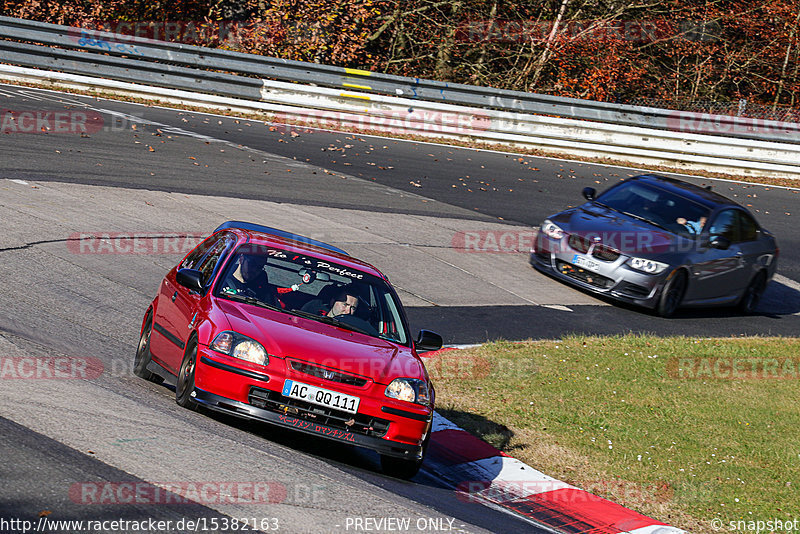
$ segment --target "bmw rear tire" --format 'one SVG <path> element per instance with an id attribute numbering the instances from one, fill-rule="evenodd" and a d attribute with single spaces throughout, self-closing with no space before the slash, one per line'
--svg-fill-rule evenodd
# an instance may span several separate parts
<path id="1" fill-rule="evenodd" d="M 766 288 L 766 275 L 763 271 L 759 271 L 753 278 L 738 303 L 737 308 L 740 313 L 746 315 L 750 315 L 754 314 L 760 302 L 762 296 Z"/>

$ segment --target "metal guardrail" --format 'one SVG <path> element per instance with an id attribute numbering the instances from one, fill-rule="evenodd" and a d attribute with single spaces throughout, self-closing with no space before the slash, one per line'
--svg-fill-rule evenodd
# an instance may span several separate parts
<path id="1" fill-rule="evenodd" d="M 267 116 L 284 132 L 312 133 L 318 129 L 425 136 L 531 149 L 543 149 L 550 153 L 631 162 L 637 166 L 667 166 L 687 171 L 702 170 L 741 175 L 800 178 L 800 145 L 680 133 L 642 128 L 460 106 L 380 95 L 352 99 L 337 89 L 263 79 L 261 100 L 236 98 L 59 72 L 0 64 L 0 79 L 95 91 L 100 90 L 151 100 L 158 100 L 214 110 L 230 110 Z M 116 114 L 101 107 L 95 111 Z"/>
<path id="2" fill-rule="evenodd" d="M 138 83 L 146 83 L 163 87 L 186 89 L 192 87 L 198 91 L 256 100 L 261 98 L 260 90 L 262 83 L 260 79 L 216 72 L 210 72 L 162 63 L 148 62 L 100 54 L 89 54 L 85 52 L 40 46 L 4 40 L 0 40 L 0 62 L 29 66 L 77 74 L 91 73 L 107 78 Z"/>
<path id="3" fill-rule="evenodd" d="M 683 128 L 703 130 L 698 132 L 736 138 L 800 144 L 800 124 L 753 120 L 727 116 L 698 114 L 664 109 L 599 102 L 412 78 L 200 47 L 5 17 L 0 18 L 0 61 L 30 67 L 54 69 L 77 74 L 91 73 L 124 81 L 144 82 L 175 88 L 188 88 L 187 83 L 195 90 L 241 98 L 254 98 L 253 89 L 261 83 L 252 76 L 342 89 L 396 96 L 424 101 L 438 102 L 520 113 L 552 116 L 673 131 Z M 44 48 L 15 41 L 31 42 L 59 48 Z M 199 75 L 198 68 L 210 71 Z M 237 76 L 225 73 L 245 74 Z"/>

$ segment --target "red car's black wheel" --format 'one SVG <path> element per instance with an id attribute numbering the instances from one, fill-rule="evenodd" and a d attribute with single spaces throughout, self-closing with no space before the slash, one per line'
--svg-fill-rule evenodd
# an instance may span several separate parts
<path id="1" fill-rule="evenodd" d="M 414 477 L 418 472 L 423 462 L 430 438 L 431 433 L 429 429 L 427 435 L 423 441 L 422 452 L 422 458 L 416 460 L 412 460 L 382 455 L 380 456 L 382 469 L 383 473 L 389 476 L 406 480 Z"/>
<path id="2" fill-rule="evenodd" d="M 133 372 L 135 375 L 150 381 L 159 382 L 164 381 L 161 377 L 153 373 L 147 369 L 147 365 L 150 363 L 152 358 L 150 350 L 150 339 L 152 331 L 152 313 L 148 313 L 147 317 L 140 339 L 134 361 Z"/>
<path id="3" fill-rule="evenodd" d="M 181 406 L 192 410 L 196 409 L 197 405 L 192 396 L 195 386 L 195 380 L 194 382 L 197 354 L 197 343 L 193 338 L 188 345 L 178 374 L 176 388 L 176 403 Z"/>

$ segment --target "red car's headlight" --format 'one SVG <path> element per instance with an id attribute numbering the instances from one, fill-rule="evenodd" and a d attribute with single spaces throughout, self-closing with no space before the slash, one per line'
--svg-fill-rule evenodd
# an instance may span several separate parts
<path id="1" fill-rule="evenodd" d="M 429 390 L 427 383 L 422 380 L 409 378 L 397 378 L 388 385 L 385 391 L 387 397 L 428 406 L 431 402 Z"/>
<path id="2" fill-rule="evenodd" d="M 217 335 L 209 347 L 213 350 L 239 359 L 266 366 L 269 362 L 269 357 L 266 351 L 262 345 L 256 341 L 246 336 L 230 331 L 225 331 Z"/>

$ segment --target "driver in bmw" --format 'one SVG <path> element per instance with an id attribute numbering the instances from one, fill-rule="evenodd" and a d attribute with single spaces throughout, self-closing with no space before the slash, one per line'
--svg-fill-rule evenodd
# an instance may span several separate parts
<path id="1" fill-rule="evenodd" d="M 702 215 L 697 221 L 692 220 L 688 220 L 684 217 L 678 217 L 676 221 L 678 224 L 682 225 L 688 229 L 691 234 L 696 235 L 700 234 L 708 218 Z"/>

